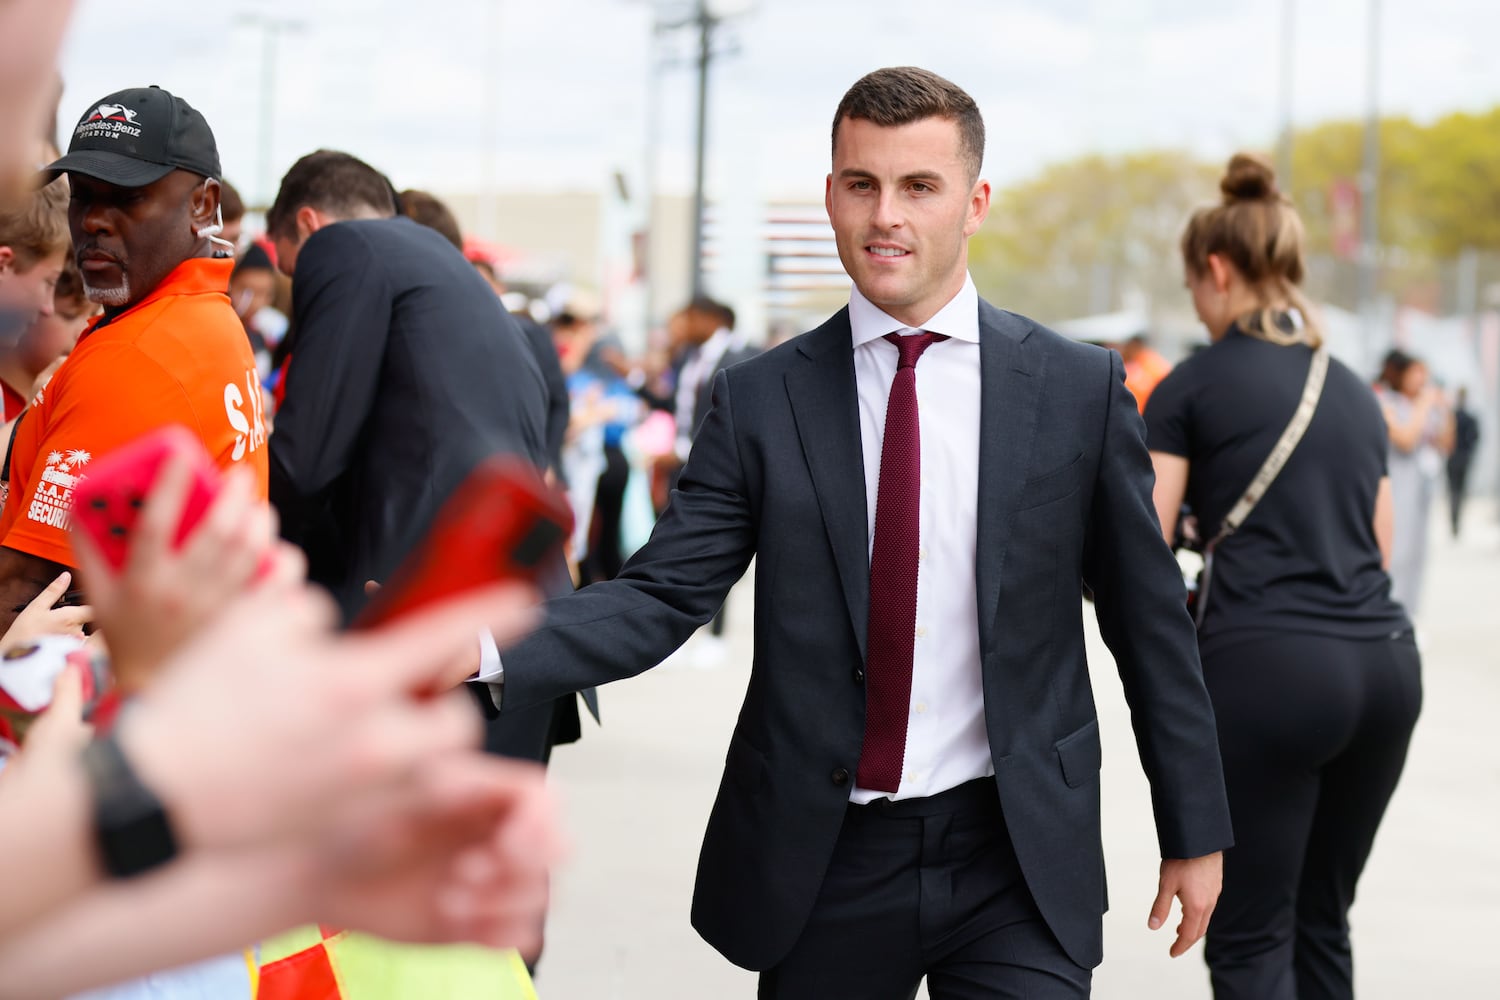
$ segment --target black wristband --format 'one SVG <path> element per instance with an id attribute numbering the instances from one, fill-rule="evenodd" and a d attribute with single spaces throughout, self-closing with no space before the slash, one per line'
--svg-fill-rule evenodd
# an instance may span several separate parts
<path id="1" fill-rule="evenodd" d="M 138 778 L 112 733 L 92 741 L 83 751 L 82 758 L 93 801 L 95 835 L 103 867 L 114 878 L 129 878 L 154 869 L 173 859 L 177 853 L 177 843 L 162 803 Z"/>

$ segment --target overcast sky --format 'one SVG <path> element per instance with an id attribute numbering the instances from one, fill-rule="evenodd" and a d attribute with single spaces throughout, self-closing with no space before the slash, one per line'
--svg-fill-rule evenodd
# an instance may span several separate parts
<path id="1" fill-rule="evenodd" d="M 477 191 L 487 178 L 508 190 L 599 189 L 620 169 L 638 185 L 647 154 L 651 0 L 186 0 L 82 0 L 63 53 L 65 131 L 89 103 L 118 88 L 159 83 L 203 110 L 218 136 L 226 174 L 253 200 L 259 193 L 263 31 L 240 20 L 250 11 L 297 19 L 301 27 L 279 46 L 271 166 L 275 179 L 298 156 L 320 146 L 348 149 L 389 172 L 397 184 L 446 192 Z M 821 198 L 831 112 L 854 79 L 882 65 L 918 64 L 946 75 L 977 97 L 990 131 L 985 173 L 1000 185 L 1082 152 L 1180 147 L 1217 159 L 1242 146 L 1270 148 L 1278 125 L 1283 0 L 1253 0 L 1225 6 L 1194 0 L 731 0 L 750 10 L 726 25 L 712 82 L 710 187 L 753 183 L 763 195 Z M 1492 0 L 1383 0 L 1382 107 L 1425 119 L 1500 103 L 1500 4 Z M 1295 16 L 1293 110 L 1298 124 L 1364 114 L 1367 0 L 1299 0 Z M 694 87 L 687 33 L 666 36 L 660 50 L 678 58 L 661 75 L 659 183 L 664 190 L 688 188 Z"/>

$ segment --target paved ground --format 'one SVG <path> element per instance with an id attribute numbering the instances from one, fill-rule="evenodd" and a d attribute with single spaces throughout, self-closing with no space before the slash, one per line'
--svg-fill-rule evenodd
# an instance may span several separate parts
<path id="1" fill-rule="evenodd" d="M 698 847 L 748 673 L 751 594 L 743 584 L 730 599 L 730 655 L 719 670 L 692 667 L 695 642 L 661 668 L 602 692 L 607 726 L 587 732 L 582 744 L 560 750 L 554 761 L 555 783 L 563 797 L 576 852 L 557 882 L 548 949 L 537 985 L 543 1000 L 730 1000 L 754 995 L 754 975 L 732 967 L 699 939 L 688 924 L 689 903 Z M 1426 700 L 1407 768 L 1370 862 L 1353 915 L 1360 1000 L 1467 1000 L 1500 994 L 1500 727 L 1500 527 L 1493 507 L 1475 507 L 1462 544 L 1451 543 L 1436 530 L 1420 639 L 1424 650 Z M 1106 918 L 1106 958 L 1094 981 L 1099 998 L 1206 999 L 1207 980 L 1198 950 L 1173 962 L 1167 957 L 1168 931 L 1149 933 L 1144 922 L 1154 892 L 1157 857 L 1148 800 L 1111 659 L 1094 635 L 1090 648 L 1105 745 L 1103 784 L 1104 830 L 1113 910 Z"/>

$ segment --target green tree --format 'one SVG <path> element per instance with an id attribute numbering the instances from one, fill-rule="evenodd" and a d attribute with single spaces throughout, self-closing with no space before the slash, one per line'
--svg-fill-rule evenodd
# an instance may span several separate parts
<path id="1" fill-rule="evenodd" d="M 1117 309 L 1132 294 L 1141 294 L 1149 301 L 1181 298 L 1181 268 L 1177 249 L 1183 225 L 1191 211 L 1213 195 L 1215 170 L 1180 152 L 1150 152 L 1116 157 L 1091 156 L 1045 169 L 1038 177 L 997 193 L 986 225 L 971 241 L 971 269 L 981 293 L 1008 307 L 1051 321 Z"/>

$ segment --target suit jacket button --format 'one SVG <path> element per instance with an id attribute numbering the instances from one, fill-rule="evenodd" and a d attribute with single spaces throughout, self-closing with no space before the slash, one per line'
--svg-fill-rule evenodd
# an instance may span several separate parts
<path id="1" fill-rule="evenodd" d="M 843 768 L 837 768 L 832 772 L 831 779 L 836 786 L 842 786 L 846 785 L 849 779 L 849 772 Z"/>
<path id="2" fill-rule="evenodd" d="M 854 681 L 857 683 L 863 683 L 865 678 L 865 672 L 861 668 L 856 668 L 853 673 Z"/>

